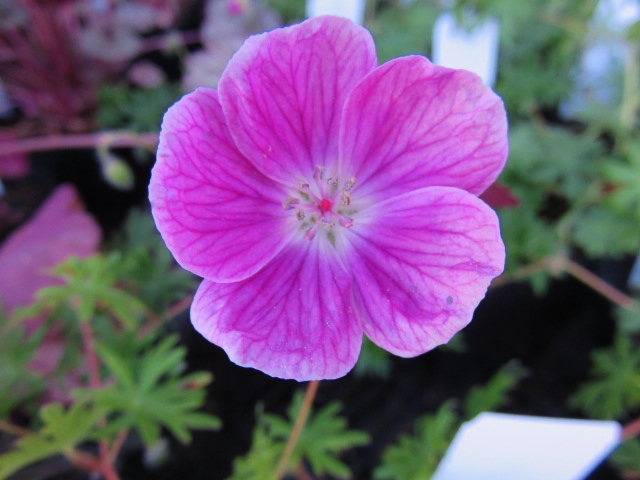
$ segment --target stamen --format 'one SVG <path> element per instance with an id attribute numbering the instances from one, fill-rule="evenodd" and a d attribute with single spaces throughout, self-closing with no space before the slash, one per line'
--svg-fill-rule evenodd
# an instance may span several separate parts
<path id="1" fill-rule="evenodd" d="M 324 166 L 318 165 L 317 165 L 313 175 L 314 180 L 317 182 L 318 182 L 323 179 L 324 171 Z"/>
<path id="2" fill-rule="evenodd" d="M 294 206 L 299 204 L 300 200 L 298 198 L 291 196 L 293 197 L 289 197 L 282 202 L 282 205 L 285 210 L 290 210 L 294 208 Z"/>
<path id="3" fill-rule="evenodd" d="M 304 237 L 309 240 L 312 240 L 315 236 L 317 231 L 318 225 L 318 223 L 315 224 L 305 232 Z"/>
<path id="4" fill-rule="evenodd" d="M 296 212 L 296 216 L 299 221 L 303 221 L 305 218 L 305 214 L 303 210 L 299 209 L 297 209 Z"/>
<path id="5" fill-rule="evenodd" d="M 350 194 L 345 191 L 343 191 L 341 195 L 341 199 L 343 206 L 349 206 L 351 202 L 351 198 Z"/>
<path id="6" fill-rule="evenodd" d="M 348 228 L 353 227 L 354 223 L 353 219 L 350 218 L 345 216 L 340 215 L 339 218 L 338 223 L 343 227 Z"/>
<path id="7" fill-rule="evenodd" d="M 336 178 L 332 177 L 331 177 L 327 179 L 327 184 L 328 184 L 333 187 L 337 186 L 338 185 L 338 181 Z"/>
<path id="8" fill-rule="evenodd" d="M 320 221 L 322 224 L 322 226 L 328 229 L 335 227 L 335 222 L 334 222 L 329 218 L 327 218 L 323 216 L 320 220 Z"/>
<path id="9" fill-rule="evenodd" d="M 356 182 L 355 178 L 352 177 L 346 182 L 343 188 L 344 192 L 348 192 L 352 189 Z"/>

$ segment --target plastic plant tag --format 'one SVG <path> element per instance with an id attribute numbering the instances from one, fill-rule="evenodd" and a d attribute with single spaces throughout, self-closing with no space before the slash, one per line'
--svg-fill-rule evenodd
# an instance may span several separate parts
<path id="1" fill-rule="evenodd" d="M 365 5 L 365 0 L 307 0 L 306 9 L 307 16 L 308 18 L 324 15 L 335 15 L 347 18 L 358 24 L 363 24 Z"/>
<path id="2" fill-rule="evenodd" d="M 447 67 L 472 71 L 481 77 L 485 85 L 492 86 L 496 80 L 499 34 L 499 23 L 497 19 L 491 18 L 479 23 L 471 30 L 467 30 L 457 23 L 455 16 L 448 11 L 439 16 L 434 26 L 432 60 L 437 64 Z"/>
<path id="3" fill-rule="evenodd" d="M 620 443 L 622 428 L 617 422 L 537 417 L 492 413 L 482 413 L 461 427 L 432 480 L 535 480 L 582 480 Z"/>

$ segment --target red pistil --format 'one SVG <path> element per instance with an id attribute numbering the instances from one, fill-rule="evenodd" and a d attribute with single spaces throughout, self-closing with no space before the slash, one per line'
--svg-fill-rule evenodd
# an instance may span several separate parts
<path id="1" fill-rule="evenodd" d="M 322 214 L 323 214 L 331 210 L 332 206 L 332 205 L 331 201 L 325 198 L 323 198 L 319 204 L 319 208 Z"/>

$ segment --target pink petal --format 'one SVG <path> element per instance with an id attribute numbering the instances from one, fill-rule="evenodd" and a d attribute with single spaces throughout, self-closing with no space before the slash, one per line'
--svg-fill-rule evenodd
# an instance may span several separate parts
<path id="1" fill-rule="evenodd" d="M 295 26 L 276 30 L 249 38 L 229 63 L 219 83 L 220 100 L 233 138 L 239 149 L 265 175 L 291 185 L 310 178 L 316 166 L 333 162 L 336 158 L 340 114 L 347 95 L 360 80 L 377 65 L 374 43 L 368 31 L 343 18 L 327 16 L 312 19 Z"/>
<path id="2" fill-rule="evenodd" d="M 49 269 L 72 256 L 84 258 L 96 252 L 101 240 L 101 231 L 93 218 L 84 211 L 75 189 L 69 185 L 62 185 L 52 193 L 29 221 L 9 236 L 0 248 L 0 303 L 8 313 L 17 307 L 30 304 L 39 289 L 59 283 L 57 279 L 46 273 Z"/>
<path id="3" fill-rule="evenodd" d="M 363 332 L 354 316 L 350 304 L 350 276 L 338 263 L 333 250 L 322 251 L 315 243 L 306 241 L 294 244 L 285 250 L 260 272 L 245 281 L 231 284 L 220 284 L 205 280 L 198 290 L 191 309 L 192 322 L 197 330 L 208 340 L 224 349 L 232 361 L 242 366 L 256 368 L 274 377 L 294 379 L 300 381 L 337 378 L 344 375 L 354 366 L 359 354 Z"/>
<path id="4" fill-rule="evenodd" d="M 479 195 L 494 181 L 502 169 L 507 157 L 507 125 L 505 111 L 501 100 L 487 87 L 483 86 L 479 77 L 465 70 L 453 70 L 433 65 L 424 57 L 410 56 L 389 61 L 368 75 L 354 90 L 347 100 L 340 133 L 341 159 L 344 170 L 357 179 L 360 195 L 376 194 L 379 190 L 390 196 L 429 186 L 453 186 Z"/>
<path id="5" fill-rule="evenodd" d="M 287 198 L 279 185 L 263 176 L 238 152 L 229 136 L 215 90 L 201 88 L 183 98 L 166 113 L 162 127 L 156 165 L 153 169 L 149 192 L 156 224 L 168 247 L 183 267 L 203 277 L 220 282 L 237 281 L 249 277 L 270 261 L 289 240 L 288 232 L 294 233 L 295 228 L 286 228 L 286 222 L 296 221 L 282 208 L 282 201 Z"/>
<path id="6" fill-rule="evenodd" d="M 354 253 L 349 260 L 354 279 L 353 298 L 367 336 L 379 346 L 399 356 L 415 356 L 446 342 L 470 321 L 474 310 L 484 296 L 491 279 L 500 274 L 503 268 L 505 255 L 496 215 L 488 206 L 468 192 L 450 187 L 427 187 L 380 203 L 360 213 L 358 217 L 360 228 L 352 227 L 353 236 L 349 236 Z"/>

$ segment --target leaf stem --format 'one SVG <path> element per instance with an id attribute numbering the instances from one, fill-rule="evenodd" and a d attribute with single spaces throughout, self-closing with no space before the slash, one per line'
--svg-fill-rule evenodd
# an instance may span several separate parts
<path id="1" fill-rule="evenodd" d="M 11 423 L 0 419 L 0 430 L 12 435 L 19 437 L 23 437 L 29 435 L 34 433 L 29 430 Z"/>
<path id="2" fill-rule="evenodd" d="M 314 399 L 316 395 L 319 384 L 319 380 L 309 382 L 301 407 L 296 419 L 292 430 L 274 474 L 274 480 L 280 480 L 286 470 L 287 466 L 295 447 L 298 443 L 299 437 L 305 425 Z"/>
<path id="3" fill-rule="evenodd" d="M 562 269 L 612 302 L 621 307 L 628 309 L 633 309 L 637 307 L 637 302 L 632 298 L 588 270 L 576 262 L 565 257 L 561 260 L 562 264 Z"/>
<path id="4" fill-rule="evenodd" d="M 4 141 L 2 146 L 3 154 L 7 155 L 51 150 L 85 148 L 95 148 L 101 146 L 110 148 L 141 147 L 154 151 L 157 145 L 158 139 L 158 133 L 137 133 L 126 131 L 106 131 L 86 134 L 52 135 L 46 136 L 26 138 Z"/>
<path id="5" fill-rule="evenodd" d="M 518 270 L 512 278 L 521 278 L 530 276 L 542 270 L 546 270 L 555 275 L 565 272 L 569 274 L 618 306 L 631 310 L 638 308 L 638 302 L 633 298 L 613 286 L 588 270 L 576 262 L 563 255 L 557 255 L 544 258 L 529 265 L 525 266 Z M 491 285 L 498 286 L 507 283 L 510 279 L 507 277 L 498 277 Z"/>
<path id="6" fill-rule="evenodd" d="M 92 389 L 96 389 L 102 387 L 99 370 L 99 363 L 94 346 L 92 329 L 89 321 L 81 321 L 81 331 L 89 378 L 89 384 Z M 120 480 L 114 466 L 115 457 L 114 453 L 117 454 L 117 450 L 110 451 L 108 444 L 104 439 L 99 442 L 99 465 L 98 469 L 102 476 L 107 480 Z M 121 431 L 113 444 L 119 448 L 124 438 L 120 440 Z M 105 420 L 104 417 L 99 423 L 104 424 Z M 126 437 L 126 430 L 124 434 Z"/>

